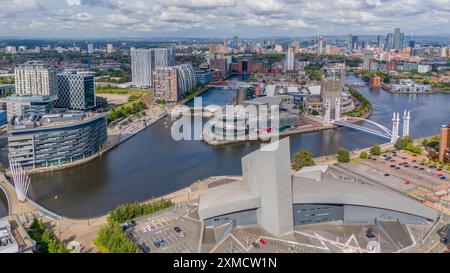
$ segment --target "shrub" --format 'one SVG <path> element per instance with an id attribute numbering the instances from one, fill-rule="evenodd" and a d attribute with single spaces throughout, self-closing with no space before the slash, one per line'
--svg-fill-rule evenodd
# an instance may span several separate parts
<path id="1" fill-rule="evenodd" d="M 362 151 L 364 152 L 361 152 L 359 157 L 362 159 L 367 159 L 368 157 L 368 153 L 366 151 Z"/>
<path id="2" fill-rule="evenodd" d="M 296 170 L 297 171 L 303 168 L 304 167 L 310 166 L 314 166 L 315 164 L 313 157 L 314 157 L 311 151 L 307 149 L 301 149 L 303 150 L 299 150 L 294 156 L 294 158 L 292 164 L 292 168 Z"/>
<path id="3" fill-rule="evenodd" d="M 370 150 L 370 154 L 376 156 L 382 155 L 381 154 L 381 147 L 378 145 L 374 145 Z"/>
<path id="4" fill-rule="evenodd" d="M 344 148 L 339 148 L 338 150 L 338 154 L 337 158 L 338 162 L 342 163 L 346 163 L 350 162 L 350 154 L 348 150 Z"/>

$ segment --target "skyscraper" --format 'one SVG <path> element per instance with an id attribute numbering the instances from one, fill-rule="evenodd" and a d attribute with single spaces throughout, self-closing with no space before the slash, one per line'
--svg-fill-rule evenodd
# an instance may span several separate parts
<path id="1" fill-rule="evenodd" d="M 370 63 L 373 58 L 373 52 L 370 50 L 366 50 L 364 51 L 363 64 L 363 70 L 370 70 Z"/>
<path id="2" fill-rule="evenodd" d="M 394 49 L 394 35 L 393 33 L 389 33 L 387 36 L 387 48 L 385 49 L 389 50 Z"/>
<path id="3" fill-rule="evenodd" d="M 113 44 L 107 44 L 107 53 L 110 54 L 114 53 L 114 48 Z"/>
<path id="4" fill-rule="evenodd" d="M 89 43 L 87 46 L 87 50 L 88 54 L 92 54 L 94 51 L 94 44 L 93 43 Z"/>
<path id="5" fill-rule="evenodd" d="M 295 68 L 295 56 L 294 47 L 290 46 L 289 46 L 286 54 L 285 65 L 285 70 L 289 71 L 293 71 Z"/>
<path id="6" fill-rule="evenodd" d="M 67 71 L 57 74 L 58 84 L 58 100 L 54 103 L 56 107 L 63 108 L 67 108 L 73 110 L 85 110 L 96 107 L 95 86 L 95 79 L 93 74 L 73 71 Z"/>
<path id="7" fill-rule="evenodd" d="M 317 40 L 317 54 L 319 54 L 323 53 L 323 49 L 324 45 L 323 38 L 322 36 L 319 36 Z"/>
<path id="8" fill-rule="evenodd" d="M 233 39 L 233 47 L 236 48 L 238 47 L 238 36 L 234 36 Z"/>
<path id="9" fill-rule="evenodd" d="M 353 38 L 352 34 L 348 34 L 347 41 L 347 49 L 349 50 L 353 49 Z"/>
<path id="10" fill-rule="evenodd" d="M 160 48 L 152 49 L 137 49 L 131 48 L 131 62 L 132 78 L 132 82 L 135 87 L 145 89 L 153 87 L 153 81 L 152 76 L 153 70 L 157 67 L 163 67 L 175 65 L 175 57 L 173 49 Z"/>
<path id="11" fill-rule="evenodd" d="M 26 63 L 19 65 L 15 68 L 15 84 L 16 92 L 17 96 L 53 96 L 57 95 L 56 70 L 46 65 L 42 62 L 38 61 L 30 61 Z"/>
<path id="12" fill-rule="evenodd" d="M 359 41 L 358 36 L 353 36 L 352 39 L 352 49 L 358 49 L 359 47 Z"/>
<path id="13" fill-rule="evenodd" d="M 382 35 L 378 35 L 377 38 L 377 45 L 378 49 L 383 50 L 384 50 L 384 36 Z"/>
<path id="14" fill-rule="evenodd" d="M 400 50 L 404 48 L 404 33 L 401 33 L 399 28 L 397 28 L 394 30 L 393 37 L 393 49 Z"/>

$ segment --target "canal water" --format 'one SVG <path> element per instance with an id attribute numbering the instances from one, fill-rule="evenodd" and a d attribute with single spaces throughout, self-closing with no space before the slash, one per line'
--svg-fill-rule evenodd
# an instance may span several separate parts
<path id="1" fill-rule="evenodd" d="M 8 210 L 7 199 L 5 194 L 0 188 L 0 219 L 8 214 Z"/>
<path id="2" fill-rule="evenodd" d="M 175 141 L 171 138 L 170 131 L 172 122 L 170 118 L 164 118 L 128 141 L 99 158 L 85 165 L 71 169 L 33 176 L 33 189 L 38 202 L 50 209 L 63 215 L 75 218 L 81 218 L 102 215 L 120 204 L 146 200 L 152 197 L 158 197 L 185 187 L 200 179 L 217 175 L 241 175 L 241 157 L 257 149 L 259 144 L 240 144 L 218 147 L 211 147 L 200 141 Z M 413 137 L 422 137 L 438 133 L 440 125 L 449 122 L 450 95 L 442 94 L 428 95 L 395 95 L 382 90 L 371 90 L 366 87 L 358 87 L 359 91 L 373 103 L 374 110 L 370 119 L 390 128 L 393 111 L 402 112 L 406 109 L 412 111 L 411 130 Z M 317 156 L 334 154 L 340 146 L 351 150 L 368 147 L 376 143 L 387 143 L 386 139 L 345 128 L 340 128 L 323 131 L 303 134 L 291 137 L 291 152 L 293 153 L 301 148 L 308 148 Z M 234 90 L 211 89 L 202 95 L 205 103 L 226 104 L 234 97 Z M 359 78 L 349 75 L 347 80 L 361 82 Z"/>

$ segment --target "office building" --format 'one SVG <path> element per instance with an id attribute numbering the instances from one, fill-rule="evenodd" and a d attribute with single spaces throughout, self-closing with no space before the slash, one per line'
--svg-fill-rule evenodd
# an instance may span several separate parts
<path id="1" fill-rule="evenodd" d="M 352 39 L 352 49 L 358 49 L 359 47 L 359 40 L 358 36 L 353 36 Z"/>
<path id="2" fill-rule="evenodd" d="M 93 108 L 96 106 L 95 85 L 95 80 L 94 75 L 86 72 L 66 71 L 57 75 L 58 89 L 58 100 L 54 102 L 55 107 L 61 108 L 65 108 L 73 110 L 85 110 Z"/>
<path id="3" fill-rule="evenodd" d="M 324 71 L 322 78 L 321 87 L 322 85 L 321 97 L 323 106 L 325 107 L 327 101 L 329 101 L 331 105 L 331 110 L 334 111 L 335 107 L 336 99 L 341 99 L 342 95 L 343 87 L 344 87 L 346 74 L 345 69 L 345 64 L 331 64 L 324 67 L 323 71 Z"/>
<path id="4" fill-rule="evenodd" d="M 152 77 L 153 71 L 156 67 L 162 67 L 175 65 L 175 55 L 173 49 L 160 48 L 152 49 L 139 49 L 131 48 L 131 59 L 132 81 L 133 85 L 138 88 L 145 89 L 152 88 L 153 81 Z"/>
<path id="5" fill-rule="evenodd" d="M 387 36 L 386 48 L 387 50 L 391 50 L 394 49 L 394 37 L 393 33 L 389 33 Z"/>
<path id="6" fill-rule="evenodd" d="M 238 41 L 238 36 L 234 36 L 233 39 L 233 47 L 236 48 L 239 46 Z"/>
<path id="7" fill-rule="evenodd" d="M 440 134 L 439 153 L 439 161 L 444 161 L 449 162 L 450 160 L 450 124 L 448 125 L 444 125 L 441 127 Z"/>
<path id="8" fill-rule="evenodd" d="M 439 212 L 412 199 L 377 187 L 342 181 L 329 173 L 329 166 L 325 165 L 304 168 L 295 174 L 291 176 L 289 138 L 284 138 L 242 158 L 242 168 L 243 178 L 232 182 L 211 187 L 199 196 L 198 214 L 206 233 L 209 229 L 224 225 L 233 227 L 258 226 L 273 236 L 287 238 L 292 238 L 296 226 L 340 221 L 345 225 L 360 224 L 374 225 L 379 221 L 395 221 L 403 225 L 410 224 L 418 225 L 426 224 L 439 219 Z"/>
<path id="9" fill-rule="evenodd" d="M 15 68 L 15 90 L 17 96 L 57 96 L 57 89 L 56 70 L 46 65 L 42 62 L 36 61 L 30 61 L 26 63 L 19 65 Z"/>
<path id="10" fill-rule="evenodd" d="M 57 100 L 57 96 L 9 96 L 5 98 L 7 107 L 7 118 L 9 122 L 13 117 L 19 117 L 28 118 L 34 115 L 42 115 L 47 114 L 51 112 L 53 107 L 53 103 Z"/>
<path id="11" fill-rule="evenodd" d="M 384 36 L 380 35 L 378 35 L 377 38 L 377 48 L 380 50 L 384 50 L 384 41 L 385 43 L 384 38 L 385 40 Z"/>
<path id="12" fill-rule="evenodd" d="M 162 67 L 157 67 L 154 71 L 154 82 L 155 98 L 163 99 L 169 102 L 176 102 L 185 94 L 193 89 L 197 86 L 196 74 L 191 64 L 182 64 L 182 65 Z"/>
<path id="13" fill-rule="evenodd" d="M 347 48 L 348 50 L 352 50 L 353 48 L 353 38 L 352 34 L 348 34 L 347 39 Z"/>
<path id="14" fill-rule="evenodd" d="M 197 70 L 195 71 L 197 83 L 199 85 L 206 85 L 212 81 L 213 77 L 212 72 L 211 70 L 206 70 L 206 69 L 204 70 Z"/>
<path id="15" fill-rule="evenodd" d="M 37 116 L 33 119 L 25 119 L 18 117 L 13 118 L 10 122 L 8 130 L 9 156 L 21 165 L 24 169 L 31 169 L 61 165 L 78 161 L 96 154 L 107 140 L 107 128 L 106 113 L 101 114 L 77 112 L 68 112 L 61 114 L 46 114 Z"/>
<path id="16" fill-rule="evenodd" d="M 290 71 L 296 70 L 295 69 L 295 55 L 294 48 L 292 47 L 288 47 L 288 50 L 286 54 L 285 65 L 285 70 Z"/>

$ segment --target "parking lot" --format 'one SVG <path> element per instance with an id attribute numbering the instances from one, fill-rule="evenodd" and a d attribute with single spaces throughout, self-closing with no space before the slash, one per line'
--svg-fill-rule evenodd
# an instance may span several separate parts
<path id="1" fill-rule="evenodd" d="M 127 231 L 128 236 L 141 248 L 141 250 L 147 253 L 151 252 L 156 253 L 190 253 L 197 252 L 201 226 L 199 221 L 172 212 L 168 212 L 160 215 L 136 221 L 137 225 L 133 228 Z"/>

